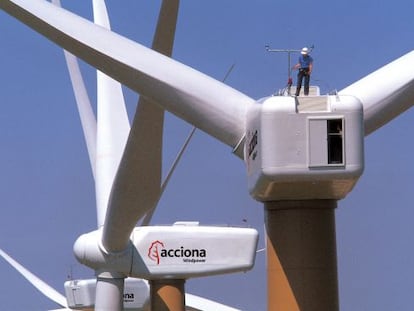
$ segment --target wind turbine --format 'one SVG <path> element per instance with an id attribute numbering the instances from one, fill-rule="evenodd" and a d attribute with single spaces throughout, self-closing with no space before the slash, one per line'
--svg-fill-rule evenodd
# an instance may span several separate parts
<path id="1" fill-rule="evenodd" d="M 404 93 L 400 93 L 397 95 L 405 97 L 405 95 L 407 99 L 411 99 L 411 95 L 403 92 Z M 410 82 L 412 78 L 404 76 L 406 77 L 403 77 L 403 81 L 405 84 L 408 80 Z M 410 64 L 411 63 L 410 58 L 409 56 L 402 60 L 403 63 L 404 61 Z M 404 87 L 407 86 L 407 87 L 405 90 L 409 92 L 409 89 L 410 83 L 407 83 Z M 394 94 L 399 93 L 394 90 L 393 89 L 390 93 Z M 401 68 L 400 65 L 396 64 L 393 65 L 398 67 L 396 68 Z M 364 98 L 366 96 L 361 95 L 360 98 Z M 404 109 L 408 107 L 406 106 L 401 107 Z M 407 103 L 408 102 L 404 102 L 405 106 Z M 191 117 L 187 115 L 188 119 L 189 118 Z M 367 111 L 371 110 L 367 108 Z M 380 97 L 384 95 L 383 93 Z M 233 145 L 236 147 L 237 147 L 237 145 Z M 398 97 L 397 99 L 399 99 Z M 401 65 L 401 62 L 400 63 Z M 394 74 L 393 75 L 394 77 Z M 365 102 L 364 103 L 365 105 Z"/>
<path id="2" fill-rule="evenodd" d="M 95 121 L 77 61 L 73 55 L 65 51 L 68 67 L 76 97 L 96 186 L 97 214 L 99 230 L 80 238 L 75 245 L 80 261 L 88 262 L 83 243 L 89 244 L 88 238 L 97 234 L 102 236 L 102 240 L 96 244 L 98 257 L 103 255 L 101 264 L 95 267 L 97 275 L 96 290 L 94 294 L 96 310 L 122 310 L 124 290 L 124 279 L 127 275 L 134 276 L 144 276 L 151 281 L 151 304 L 153 309 L 173 308 L 182 310 L 184 302 L 184 280 L 190 277 L 245 270 L 252 266 L 257 236 L 255 230 L 236 228 L 199 227 L 178 225 L 169 229 L 153 227 L 137 228 L 133 231 L 134 239 L 129 237 L 135 222 L 148 213 L 143 223 L 148 224 L 164 185 L 161 187 L 161 151 L 164 110 L 143 97 L 140 98 L 131 130 L 130 131 L 120 84 L 101 72 L 97 71 L 98 101 L 98 117 Z M 160 16 L 154 38 L 153 49 L 171 56 L 178 10 L 178 1 L 164 1 L 160 11 Z M 81 282 L 70 282 L 67 294 L 69 305 L 78 308 L 91 306 L 81 299 L 89 289 L 90 283 L 79 290 Z M 220 304 L 192 295 L 186 295 L 189 308 L 196 310 L 200 308 L 231 309 Z M 106 29 L 110 28 L 104 1 L 93 1 L 95 23 Z M 137 251 L 158 262 L 154 267 L 144 266 Z M 197 235 L 198 248 L 207 244 L 208 248 L 188 249 L 188 241 L 194 240 Z M 213 240 L 220 236 L 221 244 L 214 247 L 219 252 L 215 255 L 211 249 Z M 173 247 L 172 239 L 184 240 L 176 249 L 163 249 L 168 246 Z M 121 270 L 113 269 L 113 259 L 122 265 L 127 264 Z M 168 257 L 188 262 L 184 268 Z M 129 281 L 129 287 L 144 287 L 136 282 Z M 191 262 L 207 262 L 204 268 Z M 146 291 L 141 294 L 144 303 L 141 307 L 145 307 Z M 243 245 L 244 252 L 237 251 L 238 244 Z M 194 260 L 194 251 L 203 258 Z M 80 293 L 71 298 L 71 290 Z M 36 280 L 35 286 L 42 283 Z M 175 300 L 168 297 L 176 295 Z M 113 207 L 107 212 L 108 205 Z M 59 6 L 59 1 L 52 1 Z M 125 252 L 126 245 L 130 250 Z M 248 252 L 250 258 L 246 261 Z M 167 255 L 163 256 L 165 250 Z"/>

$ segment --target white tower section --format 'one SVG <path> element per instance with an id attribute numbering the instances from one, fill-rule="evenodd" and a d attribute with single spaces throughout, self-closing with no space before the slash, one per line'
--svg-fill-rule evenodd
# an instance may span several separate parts
<path id="1" fill-rule="evenodd" d="M 254 198 L 261 201 L 325 199 L 341 199 L 352 189 L 363 171 L 363 112 L 361 103 L 355 98 L 350 96 L 320 96 L 298 97 L 276 96 L 261 100 L 249 110 L 247 122 L 245 157 L 247 166 L 249 191 Z"/>

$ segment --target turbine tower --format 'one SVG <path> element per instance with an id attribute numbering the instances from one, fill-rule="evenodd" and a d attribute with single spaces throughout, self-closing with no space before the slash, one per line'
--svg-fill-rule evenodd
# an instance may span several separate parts
<path id="1" fill-rule="evenodd" d="M 334 211 L 338 201 L 351 191 L 363 171 L 364 162 L 363 138 L 409 108 L 414 100 L 414 73 L 402 69 L 413 66 L 414 52 L 409 53 L 341 91 L 338 95 L 306 98 L 272 97 L 257 101 L 197 71 L 112 32 L 97 26 L 72 14 L 41 1 L 8 0 L 0 3 L 1 8 L 101 71 L 231 147 L 236 155 L 244 159 L 247 170 L 249 191 L 254 198 L 264 203 L 267 239 L 268 303 L 269 310 L 338 310 L 338 301 Z M 129 251 L 127 244 L 131 232 L 141 214 L 125 220 L 132 211 L 122 212 L 126 205 L 110 209 L 105 219 L 105 229 L 102 240 L 110 258 Z M 109 278 L 118 289 L 117 273 L 124 274 L 124 267 L 118 262 L 104 262 L 112 274 Z M 86 254 L 91 248 L 80 248 L 86 263 L 95 255 Z M 123 220 L 128 222 L 128 230 L 117 232 Z M 99 238 L 99 232 L 94 232 L 95 237 L 86 239 L 84 245 Z M 114 238 L 116 247 L 109 247 Z M 102 303 L 102 308 L 109 305 L 108 301 Z M 121 162 L 120 169 L 127 169 Z"/>

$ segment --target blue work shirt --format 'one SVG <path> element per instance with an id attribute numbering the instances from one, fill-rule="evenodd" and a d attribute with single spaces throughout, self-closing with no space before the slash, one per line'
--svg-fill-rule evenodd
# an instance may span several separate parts
<path id="1" fill-rule="evenodd" d="M 310 64 L 314 63 L 313 62 L 313 60 L 311 56 L 307 55 L 300 55 L 299 57 L 299 61 L 298 61 L 300 65 L 300 68 L 309 68 Z"/>

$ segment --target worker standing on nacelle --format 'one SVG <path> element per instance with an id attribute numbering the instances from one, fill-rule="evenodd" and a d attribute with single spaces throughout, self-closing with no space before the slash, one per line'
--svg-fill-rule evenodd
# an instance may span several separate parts
<path id="1" fill-rule="evenodd" d="M 292 69 L 298 69 L 297 83 L 296 96 L 299 96 L 303 78 L 304 78 L 304 94 L 306 97 L 309 93 L 309 87 L 310 77 L 313 67 L 313 59 L 309 54 L 309 49 L 305 46 L 301 51 L 298 62 Z"/>

